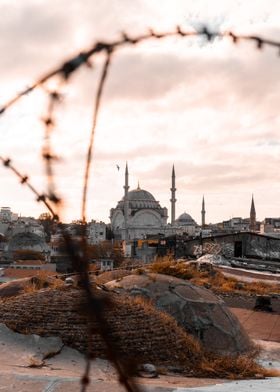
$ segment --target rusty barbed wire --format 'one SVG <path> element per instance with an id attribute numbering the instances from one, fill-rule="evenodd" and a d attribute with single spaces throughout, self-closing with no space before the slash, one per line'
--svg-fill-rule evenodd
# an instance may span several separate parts
<path id="1" fill-rule="evenodd" d="M 82 222 L 85 223 L 86 221 L 86 214 L 88 183 L 92 158 L 92 150 L 94 141 L 94 137 L 100 105 L 101 98 L 104 86 L 111 60 L 112 50 L 108 48 L 106 57 L 101 73 L 101 75 L 97 90 L 94 106 L 94 111 L 91 131 L 86 160 L 86 163 L 84 177 L 84 181 L 82 199 L 82 208 L 81 212 Z"/>
<path id="2" fill-rule="evenodd" d="M 98 84 L 94 105 L 92 125 L 88 147 L 85 167 L 83 191 L 82 196 L 82 207 L 81 214 L 83 227 L 82 244 L 82 256 L 75 268 L 79 273 L 83 287 L 86 293 L 88 303 L 91 309 L 89 313 L 91 320 L 96 319 L 99 327 L 99 332 L 105 343 L 108 358 L 115 367 L 119 376 L 119 382 L 124 385 L 128 392 L 136 392 L 140 390 L 133 381 L 130 376 L 131 371 L 126 364 L 121 362 L 117 355 L 118 351 L 114 343 L 110 339 L 110 327 L 105 316 L 105 311 L 104 307 L 108 307 L 106 302 L 100 303 L 101 300 L 96 297 L 93 292 L 89 274 L 88 247 L 86 233 L 86 211 L 87 203 L 88 183 L 92 159 L 92 150 L 94 141 L 94 137 L 102 95 L 111 60 L 112 49 L 108 48 Z M 89 345 L 88 349 L 87 362 L 84 374 L 81 380 L 82 386 L 82 392 L 85 392 L 89 381 L 90 364 L 91 358 Z M 69 252 L 73 257 L 72 262 L 77 263 L 80 253 L 75 256 L 75 249 L 71 249 L 72 244 L 71 237 L 66 235 L 65 238 L 66 243 L 69 248 Z"/>
<path id="3" fill-rule="evenodd" d="M 38 192 L 36 188 L 32 185 L 27 175 L 23 175 L 12 163 L 11 159 L 0 156 L 0 160 L 6 168 L 10 169 L 16 176 L 20 181 L 21 185 L 26 185 L 29 189 L 36 197 L 36 202 L 40 202 L 44 204 L 47 209 L 51 214 L 53 219 L 55 220 L 59 220 L 59 217 L 53 206 L 51 204 L 51 200 L 48 200 L 48 196 L 42 193 Z"/>
<path id="4" fill-rule="evenodd" d="M 95 296 L 92 289 L 92 285 L 88 271 L 89 265 L 87 254 L 86 223 L 86 206 L 88 182 L 92 157 L 92 150 L 96 125 L 100 106 L 100 102 L 110 62 L 112 50 L 108 49 L 97 90 L 94 107 L 93 120 L 86 162 L 84 181 L 82 204 L 82 212 L 83 232 L 81 249 L 77 250 L 76 245 L 67 232 L 63 230 L 63 237 L 75 271 L 77 271 L 80 277 L 81 284 L 85 292 L 90 311 L 88 313 L 90 320 L 96 320 L 99 327 L 99 332 L 105 343 L 108 358 L 112 363 L 116 369 L 119 376 L 119 382 L 125 387 L 128 392 L 140 392 L 140 388 L 134 383 L 131 377 L 132 367 L 118 358 L 118 351 L 114 344 L 110 338 L 110 327 L 105 316 L 105 309 L 109 310 L 108 304 Z M 54 125 L 53 116 L 55 105 L 59 97 L 58 92 L 49 94 L 48 116 L 43 120 L 46 126 L 45 133 L 45 144 L 43 147 L 43 158 L 46 162 L 47 176 L 49 183 L 49 193 L 48 198 L 55 204 L 59 203 L 57 199 L 53 197 L 54 193 L 54 186 L 52 180 L 53 175 L 50 156 L 51 157 L 50 133 Z M 21 184 L 26 183 L 32 192 L 38 195 L 37 202 L 42 201 L 53 215 L 52 207 L 41 197 L 39 199 L 39 194 L 37 190 L 27 182 L 27 176 L 23 177 L 14 167 L 10 165 L 10 161 L 5 160 L 5 166 L 10 168 L 21 180 Z M 89 344 L 87 358 L 84 374 L 81 378 L 81 391 L 85 392 L 90 380 L 90 366 L 91 362 L 90 343 Z M 54 216 L 59 219 L 58 215 Z"/>
<path id="5" fill-rule="evenodd" d="M 88 272 L 89 266 L 87 255 L 87 249 L 83 242 L 82 253 L 75 245 L 70 235 L 66 231 L 63 234 L 68 253 L 72 261 L 74 269 L 78 272 L 80 279 L 80 283 L 85 292 L 89 309 L 88 315 L 90 320 L 95 321 L 96 319 L 101 337 L 102 337 L 106 347 L 107 357 L 114 366 L 119 376 L 119 381 L 125 388 L 129 392 L 140 392 L 141 390 L 134 382 L 131 377 L 132 370 L 134 370 L 131 365 L 121 360 L 118 355 L 118 350 L 116 344 L 111 338 L 111 329 L 106 317 L 106 310 L 109 311 L 112 304 L 105 299 L 99 298 L 93 293 L 93 286 Z M 92 359 L 90 353 L 90 347 L 88 347 L 87 362 L 84 374 L 81 380 L 82 386 L 82 392 L 84 392 L 89 382 L 90 360 Z M 83 235 L 83 241 L 85 238 Z"/>
<path id="6" fill-rule="evenodd" d="M 44 143 L 42 149 L 42 157 L 45 163 L 45 167 L 47 180 L 47 191 L 48 197 L 53 203 L 58 205 L 61 201 L 56 193 L 56 189 L 54 179 L 53 164 L 52 166 L 53 161 L 57 161 L 58 157 L 52 153 L 51 142 L 51 134 L 55 126 L 54 111 L 57 105 L 61 99 L 61 95 L 58 91 L 54 91 L 48 92 L 48 104 L 46 118 L 45 116 L 42 120 L 45 126 Z"/>
<path id="7" fill-rule="evenodd" d="M 128 392 L 140 392 L 141 390 L 133 381 L 130 376 L 131 374 L 131 368 L 128 368 L 128 364 L 122 362 L 118 357 L 118 351 L 110 338 L 110 328 L 105 316 L 105 309 L 109 310 L 108 304 L 95 296 L 92 290 L 92 285 L 88 271 L 89 265 L 87 255 L 87 243 L 85 235 L 83 237 L 83 241 L 82 249 L 77 249 L 76 244 L 68 233 L 64 229 L 62 232 L 69 256 L 72 262 L 73 268 L 79 275 L 80 277 L 81 284 L 85 292 L 90 311 L 89 314 L 91 320 L 96 320 L 99 328 L 99 332 L 105 343 L 108 358 L 115 367 L 118 373 L 120 383 L 123 384 Z M 27 186 L 36 197 L 36 201 L 43 203 L 52 215 L 53 219 L 57 221 L 60 220 L 59 216 L 48 201 L 47 195 L 40 194 L 30 182 L 29 178 L 18 171 L 9 158 L 5 159 L 0 155 L 0 159 L 5 167 L 9 169 L 20 179 L 20 183 Z M 81 391 L 85 392 L 89 381 L 90 362 L 91 358 L 90 353 L 88 353 L 85 372 L 81 380 L 82 387 Z"/>
<path id="8" fill-rule="evenodd" d="M 109 42 L 101 41 L 96 41 L 89 50 L 81 52 L 67 60 L 61 65 L 48 72 L 32 84 L 3 105 L 0 109 L 0 115 L 4 113 L 7 109 L 16 103 L 20 99 L 40 86 L 44 85 L 47 81 L 57 75 L 61 77 L 65 80 L 69 80 L 70 76 L 82 66 L 85 65 L 91 67 L 90 59 L 95 55 L 105 51 L 106 52 L 120 48 L 126 45 L 135 45 L 144 41 L 152 39 L 160 39 L 173 36 L 187 37 L 204 36 L 209 42 L 214 40 L 216 38 L 230 38 L 234 45 L 242 41 L 251 41 L 255 43 L 257 49 L 261 50 L 266 46 L 274 47 L 279 50 L 278 54 L 280 55 L 280 41 L 269 39 L 256 35 L 247 35 L 237 34 L 231 31 L 219 32 L 212 32 L 206 25 L 196 31 L 187 31 L 178 25 L 175 30 L 167 32 L 158 33 L 151 29 L 149 29 L 148 33 L 136 36 L 130 36 L 126 33 L 122 33 L 121 39 Z"/>
<path id="9" fill-rule="evenodd" d="M 118 350 L 110 338 L 110 327 L 106 318 L 106 310 L 109 310 L 108 304 L 94 294 L 88 270 L 89 266 L 87 254 L 86 223 L 86 214 L 88 183 L 92 158 L 92 153 L 94 138 L 101 98 L 112 57 L 112 52 L 126 45 L 135 45 L 148 39 L 160 39 L 173 36 L 187 37 L 204 36 L 208 42 L 212 42 L 215 38 L 229 38 L 234 45 L 242 41 L 251 41 L 255 43 L 257 49 L 261 50 L 266 46 L 276 47 L 280 51 L 280 42 L 253 35 L 239 35 L 232 32 L 212 32 L 205 26 L 198 31 L 185 31 L 179 25 L 175 30 L 167 32 L 157 33 L 151 29 L 147 33 L 133 37 L 123 32 L 121 39 L 110 42 L 96 41 L 89 50 L 79 53 L 44 75 L 27 88 L 15 96 L 0 108 L 0 115 L 4 113 L 12 106 L 23 97 L 37 88 L 45 85 L 48 80 L 56 76 L 67 82 L 72 75 L 83 65 L 91 66 L 90 59 L 99 53 L 106 52 L 106 58 L 102 69 L 95 100 L 93 119 L 88 148 L 85 169 L 81 212 L 83 225 L 82 243 L 81 248 L 77 249 L 76 244 L 68 233 L 64 230 L 63 235 L 66 246 L 75 271 L 79 273 L 81 284 L 85 292 L 89 309 L 88 315 L 90 320 L 96 320 L 99 328 L 99 332 L 105 342 L 108 358 L 115 367 L 119 376 L 119 380 L 128 392 L 140 391 L 131 378 L 131 370 L 128 365 L 122 362 L 118 355 Z M 53 113 L 59 98 L 59 90 L 49 94 L 49 102 L 47 116 L 44 120 L 45 126 L 45 137 L 42 155 L 46 165 L 46 171 L 48 182 L 48 194 L 40 194 L 30 182 L 29 177 L 21 174 L 11 162 L 10 158 L 6 159 L 0 156 L 0 159 L 5 167 L 10 169 L 19 179 L 22 184 L 27 186 L 36 197 L 36 201 L 43 203 L 52 215 L 53 219 L 59 221 L 59 215 L 56 210 L 61 200 L 56 196 L 52 163 L 56 158 L 51 149 L 51 136 L 54 124 Z M 83 392 L 85 391 L 89 382 L 90 362 L 91 357 L 89 351 L 84 374 L 81 381 Z"/>

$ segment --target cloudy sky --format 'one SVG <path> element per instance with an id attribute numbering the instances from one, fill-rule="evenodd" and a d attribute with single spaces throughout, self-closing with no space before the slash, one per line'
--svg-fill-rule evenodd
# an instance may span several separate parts
<path id="1" fill-rule="evenodd" d="M 137 46 L 120 49 L 114 55 L 102 102 L 94 147 L 94 160 L 90 182 L 88 210 L 88 218 L 108 221 L 109 211 L 123 195 L 123 180 L 125 161 L 129 164 L 131 190 L 136 188 L 139 179 L 141 188 L 150 191 L 162 206 L 170 207 L 170 179 L 173 162 L 176 170 L 177 184 L 177 216 L 186 210 L 200 223 L 201 198 L 205 195 L 208 222 L 216 222 L 235 216 L 248 217 L 252 192 L 254 195 L 258 219 L 280 215 L 280 116 L 279 111 L 280 57 L 275 49 L 255 50 L 253 43 L 240 43 L 234 47 L 228 40 L 216 40 L 208 45 L 200 38 L 185 39 L 172 37 L 164 40 L 147 42 Z M 88 48 L 98 39 L 110 40 L 118 38 L 123 30 L 134 35 L 145 32 L 151 27 L 158 31 L 170 30 L 179 24 L 186 29 L 196 29 L 204 23 L 213 29 L 226 30 L 231 29 L 237 33 L 249 33 L 280 40 L 279 12 L 280 4 L 278 0 L 241 1 L 235 0 L 213 1 L 163 0 L 24 0 L 0 0 L 0 49 L 1 53 L 0 68 L 1 104 L 44 73 L 75 53 Z M 101 54 L 93 60 L 93 68 L 82 68 L 63 88 L 63 101 L 56 113 L 56 127 L 53 137 L 53 150 L 61 159 L 55 166 L 57 188 L 64 201 L 64 220 L 80 218 L 82 177 L 87 143 L 90 131 L 95 90 L 103 58 Z M 40 157 L 44 130 L 40 119 L 46 115 L 46 96 L 40 89 L 23 99 L 0 118 L 0 155 L 12 158 L 15 165 L 30 176 L 33 183 L 43 192 L 46 187 L 43 164 Z M 37 215 L 45 209 L 33 201 L 34 197 L 5 168 L 0 167 L 1 184 L 0 203 L 23 215 Z"/>

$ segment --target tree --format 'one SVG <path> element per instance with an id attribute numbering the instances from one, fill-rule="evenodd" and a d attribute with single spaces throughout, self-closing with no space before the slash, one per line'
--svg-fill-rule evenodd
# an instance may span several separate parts
<path id="1" fill-rule="evenodd" d="M 52 235 L 54 225 L 54 221 L 50 213 L 46 212 L 45 213 L 41 213 L 38 219 L 43 227 L 47 237 L 46 239 L 48 243 L 50 241 L 51 233 Z"/>

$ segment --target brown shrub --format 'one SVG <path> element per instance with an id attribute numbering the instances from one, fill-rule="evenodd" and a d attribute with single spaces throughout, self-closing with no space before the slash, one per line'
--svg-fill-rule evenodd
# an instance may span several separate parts
<path id="1" fill-rule="evenodd" d="M 216 270 L 208 271 L 199 271 L 195 265 L 182 262 L 177 262 L 173 260 L 164 260 L 162 261 L 158 261 L 151 265 L 149 268 L 151 272 L 169 275 L 190 281 L 194 284 L 201 286 L 211 287 L 211 289 L 217 293 L 226 293 L 230 292 L 250 294 L 261 294 L 280 293 L 280 284 L 270 284 L 263 282 L 242 282 L 242 286 L 237 279 L 223 275 L 222 272 Z"/>
<path id="2" fill-rule="evenodd" d="M 150 271 L 155 273 L 159 273 L 167 275 L 169 275 L 187 280 L 189 280 L 199 275 L 199 273 L 196 269 L 195 267 L 182 263 L 177 262 L 175 261 L 166 260 L 162 261 L 158 261 L 152 264 L 149 268 Z"/>
<path id="3" fill-rule="evenodd" d="M 235 379 L 253 377 L 276 376 L 277 373 L 265 370 L 253 360 L 256 352 L 246 356 L 242 355 L 236 357 L 214 356 L 205 352 L 199 342 L 180 328 L 172 317 L 158 310 L 148 301 L 140 297 L 134 298 L 112 294 L 104 294 L 112 304 L 106 313 L 106 317 L 110 330 L 111 341 L 117 346 L 120 358 L 127 360 L 136 360 L 140 363 L 150 362 L 162 369 L 178 368 L 186 375 L 201 377 L 214 377 Z M 11 328 L 22 333 L 34 333 L 46 336 L 60 336 L 64 343 L 86 353 L 89 342 L 93 355 L 106 358 L 106 350 L 96 322 L 91 322 L 91 337 L 88 339 L 88 316 L 81 311 L 81 305 L 85 303 L 84 293 L 79 289 L 63 287 L 59 289 L 49 289 L 19 296 L 12 299 L 7 303 L 0 304 L 0 321 L 5 323 Z M 100 295 L 99 291 L 95 294 Z"/>
<path id="4" fill-rule="evenodd" d="M 230 379 L 260 378 L 269 377 L 274 377 L 279 376 L 280 372 L 272 369 L 269 370 L 264 368 L 255 361 L 255 357 L 258 353 L 256 352 L 250 354 L 244 355 L 240 355 L 236 357 L 225 356 L 219 357 L 214 357 L 211 355 L 205 356 L 201 363 L 202 370 L 206 372 L 210 377 L 216 377 Z"/>
<path id="5" fill-rule="evenodd" d="M 23 290 L 24 293 L 32 293 L 41 290 L 41 289 L 50 287 L 53 288 L 58 288 L 64 286 L 64 283 L 62 279 L 51 276 L 49 276 L 48 271 L 41 270 L 43 271 L 38 271 L 37 275 L 35 277 L 31 278 L 30 282 L 26 285 L 25 286 Z"/>

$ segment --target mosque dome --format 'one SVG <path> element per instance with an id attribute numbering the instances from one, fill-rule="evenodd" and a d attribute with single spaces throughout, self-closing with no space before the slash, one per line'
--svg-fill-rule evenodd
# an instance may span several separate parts
<path id="1" fill-rule="evenodd" d="M 188 213 L 185 212 L 181 214 L 176 220 L 177 225 L 183 226 L 188 225 L 196 225 L 196 222 L 194 220 Z"/>
<path id="2" fill-rule="evenodd" d="M 22 233 L 18 233 L 13 236 L 10 240 L 9 242 L 8 249 L 9 254 L 11 254 L 15 251 L 20 250 L 31 250 L 35 251 L 40 252 L 48 251 L 48 246 L 43 238 L 34 233 L 26 232 Z"/>
<path id="3" fill-rule="evenodd" d="M 131 190 L 133 191 L 128 192 L 128 199 L 132 201 L 133 200 L 153 201 L 156 201 L 153 195 L 149 192 L 145 190 L 138 188 L 135 190 Z"/>
<path id="4" fill-rule="evenodd" d="M 129 208 L 132 209 L 142 209 L 140 208 L 156 209 L 161 208 L 159 202 L 155 200 L 154 196 L 149 192 L 145 190 L 141 189 L 138 185 L 138 189 L 132 190 L 128 192 L 128 196 Z M 124 204 L 124 196 L 121 201 L 119 201 L 117 208 L 123 208 Z"/>

